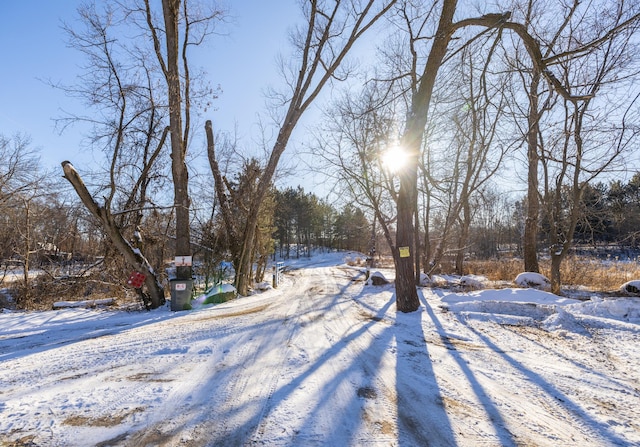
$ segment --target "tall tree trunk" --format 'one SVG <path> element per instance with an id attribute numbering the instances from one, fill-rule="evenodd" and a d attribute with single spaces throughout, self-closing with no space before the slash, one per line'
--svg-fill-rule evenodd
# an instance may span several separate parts
<path id="1" fill-rule="evenodd" d="M 291 109 L 288 117 L 292 118 L 287 121 L 280 133 L 276 142 L 269 161 L 260 179 L 256 193 L 252 198 L 242 240 L 242 248 L 238 268 L 236 272 L 235 287 L 240 295 L 248 295 L 251 282 L 251 276 L 253 259 L 251 247 L 254 240 L 258 222 L 260 205 L 261 205 L 274 175 L 280 158 L 285 149 L 292 132 L 301 115 L 302 110 Z"/>
<path id="2" fill-rule="evenodd" d="M 552 246 L 551 259 L 551 279 L 550 277 L 551 285 L 551 291 L 553 294 L 560 295 L 561 293 L 561 274 L 560 269 L 562 261 L 564 257 L 564 253 L 561 249 L 557 254 Z"/>
<path id="3" fill-rule="evenodd" d="M 539 120 L 540 115 L 538 108 L 538 91 L 540 79 L 540 74 L 537 68 L 534 66 L 532 79 L 529 94 L 528 133 L 527 132 L 528 174 L 527 211 L 525 223 L 523 246 L 524 264 L 525 271 L 534 272 L 539 272 L 538 256 L 537 251 L 537 244 L 539 213 L 540 206 L 539 202 L 538 179 L 538 165 L 539 161 L 538 150 Z"/>
<path id="4" fill-rule="evenodd" d="M 396 245 L 394 249 L 394 261 L 396 273 L 395 285 L 396 289 L 396 305 L 398 310 L 404 312 L 413 312 L 419 308 L 419 300 L 417 295 L 414 264 L 414 238 L 413 213 L 415 209 L 415 201 L 414 196 L 417 186 L 417 172 L 414 168 L 407 171 L 401 178 L 397 207 L 397 224 Z"/>
<path id="5" fill-rule="evenodd" d="M 414 246 L 415 256 L 414 260 L 415 264 L 415 279 L 416 285 L 419 285 L 420 280 L 421 264 L 421 259 L 422 255 L 420 243 L 420 221 L 418 201 L 418 195 L 416 190 L 414 208 L 414 227 L 415 231 L 414 238 Z"/>
<path id="6" fill-rule="evenodd" d="M 423 222 L 424 234 L 424 250 L 423 273 L 429 273 L 430 268 L 429 263 L 431 259 L 432 248 L 430 238 L 430 225 L 429 221 L 431 206 L 430 208 L 431 198 L 430 194 L 427 190 L 426 195 L 426 200 L 424 212 Z"/>
<path id="7" fill-rule="evenodd" d="M 176 239 L 175 256 L 191 256 L 190 233 L 190 203 L 188 189 L 188 170 L 185 162 L 186 152 L 185 142 L 183 138 L 182 108 L 183 104 L 181 88 L 179 65 L 179 32 L 178 23 L 181 0 L 162 0 L 162 4 L 164 17 L 167 54 L 165 75 L 168 88 L 171 142 L 172 171 L 174 190 L 174 203 L 176 215 Z M 181 266 L 176 269 L 177 279 L 192 279 L 191 266 Z"/>
<path id="8" fill-rule="evenodd" d="M 396 278 L 395 282 L 396 290 L 397 310 L 403 312 L 412 312 L 420 308 L 417 293 L 413 258 L 415 254 L 411 249 L 406 257 L 401 257 L 400 247 L 412 247 L 415 240 L 414 216 L 417 185 L 418 156 L 421 152 L 422 141 L 428 117 L 429 108 L 436 77 L 445 55 L 453 32 L 452 23 L 457 4 L 457 0 L 444 0 L 437 32 L 417 89 L 412 97 L 411 112 L 408 117 L 404 133 L 401 140 L 402 145 L 409 154 L 407 165 L 400 173 L 400 186 L 397 205 L 397 225 L 396 246 L 394 250 L 394 261 L 396 269 Z"/>
<path id="9" fill-rule="evenodd" d="M 456 272 L 459 276 L 464 274 L 464 266 L 465 248 L 468 244 L 471 222 L 471 209 L 468 194 L 464 194 L 462 198 L 463 202 L 462 208 L 463 214 L 460 231 L 460 236 L 458 240 L 458 244 L 456 258 Z"/>

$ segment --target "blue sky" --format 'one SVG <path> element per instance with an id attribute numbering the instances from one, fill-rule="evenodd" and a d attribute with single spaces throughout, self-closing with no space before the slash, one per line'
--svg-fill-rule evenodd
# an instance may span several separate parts
<path id="1" fill-rule="evenodd" d="M 72 25 L 77 21 L 76 8 L 82 2 L 77 0 L 0 0 L 0 52 L 3 62 L 0 71 L 0 134 L 10 137 L 19 132 L 32 137 L 32 147 L 40 150 L 43 167 L 58 167 L 61 161 L 70 160 L 75 164 L 95 162 L 100 159 L 99 153 L 94 157 L 83 147 L 81 129 L 77 127 L 69 128 L 60 136 L 53 120 L 62 116 L 62 110 L 79 110 L 80 104 L 77 99 L 67 97 L 62 91 L 52 88 L 46 82 L 72 84 L 79 73 L 79 67 L 84 61 L 78 52 L 67 47 L 65 34 L 61 28 L 62 22 Z M 275 68 L 275 57 L 280 52 L 288 53 L 287 32 L 300 16 L 295 0 L 237 0 L 229 2 L 232 21 L 226 29 L 228 35 L 213 38 L 210 45 L 210 56 L 203 67 L 208 72 L 211 84 L 220 84 L 224 92 L 214 105 L 217 109 L 208 116 L 217 128 L 230 129 L 236 121 L 242 134 L 250 134 L 256 113 L 263 111 L 263 91 L 266 86 L 279 82 Z"/>

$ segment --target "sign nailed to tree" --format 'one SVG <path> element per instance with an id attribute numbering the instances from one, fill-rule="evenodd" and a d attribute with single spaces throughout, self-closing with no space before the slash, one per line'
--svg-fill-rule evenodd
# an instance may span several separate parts
<path id="1" fill-rule="evenodd" d="M 137 288 L 141 288 L 144 283 L 144 281 L 146 277 L 145 275 L 139 272 L 135 271 L 133 271 L 130 275 L 127 281 L 127 283 L 130 287 Z"/>
<path id="2" fill-rule="evenodd" d="M 192 256 L 176 256 L 174 261 L 176 267 L 182 267 L 191 266 L 192 264 Z"/>
<path id="3" fill-rule="evenodd" d="M 406 258 L 410 257 L 410 248 L 408 247 L 399 247 L 399 254 L 400 258 Z"/>

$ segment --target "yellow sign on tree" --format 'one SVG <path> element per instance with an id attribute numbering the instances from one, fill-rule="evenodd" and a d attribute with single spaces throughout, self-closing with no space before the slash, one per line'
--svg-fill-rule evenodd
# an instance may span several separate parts
<path id="1" fill-rule="evenodd" d="M 408 247 L 399 247 L 399 252 L 400 258 L 406 258 L 410 257 L 410 248 Z"/>

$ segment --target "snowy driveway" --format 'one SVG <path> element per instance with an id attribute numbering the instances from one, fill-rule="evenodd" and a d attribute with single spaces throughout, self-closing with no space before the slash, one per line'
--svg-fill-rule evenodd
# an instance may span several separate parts
<path id="1" fill-rule="evenodd" d="M 441 307 L 444 292 L 424 289 L 422 311 L 396 315 L 393 286 L 373 287 L 354 280 L 358 272 L 344 265 L 305 268 L 289 273 L 281 289 L 190 312 L 170 313 L 165 308 L 147 313 L 106 312 L 72 309 L 57 312 L 0 314 L 0 445 L 61 446 L 317 446 L 572 446 L 640 446 L 640 330 L 637 325 L 593 317 L 575 318 L 560 330 L 548 331 L 537 323 L 555 312 L 552 307 L 532 304 L 498 306 L 490 312 L 446 311 Z M 512 319 L 519 311 L 526 325 L 496 317 L 500 308 Z"/>

